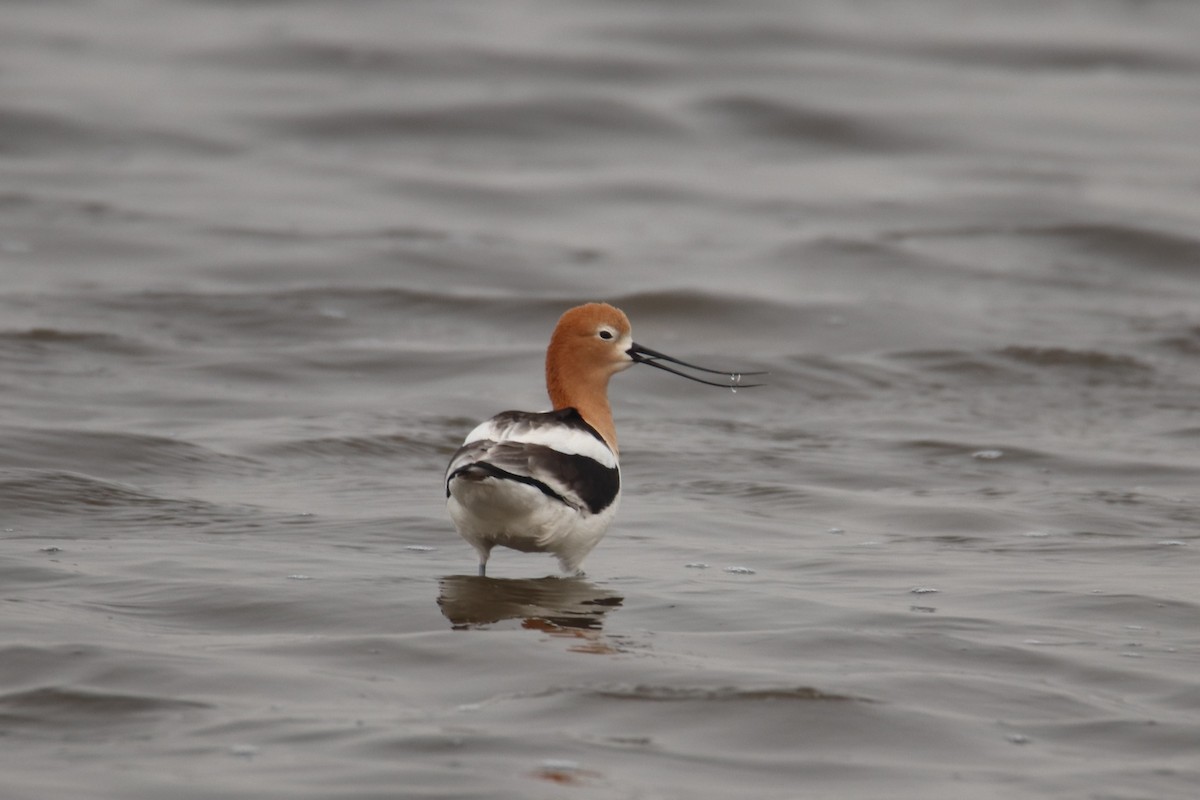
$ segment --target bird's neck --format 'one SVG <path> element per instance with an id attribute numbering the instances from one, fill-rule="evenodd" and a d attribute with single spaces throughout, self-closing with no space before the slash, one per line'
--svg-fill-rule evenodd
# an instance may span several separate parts
<path id="1" fill-rule="evenodd" d="M 575 408 L 582 418 L 600 434 L 614 454 L 619 453 L 615 427 L 607 394 L 608 375 L 594 371 L 589 374 L 582 374 L 568 366 L 548 363 L 546 372 L 548 393 L 554 409 Z"/>

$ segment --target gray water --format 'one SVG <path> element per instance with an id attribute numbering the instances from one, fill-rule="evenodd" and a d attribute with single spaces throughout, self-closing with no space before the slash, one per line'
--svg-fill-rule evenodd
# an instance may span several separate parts
<path id="1" fill-rule="evenodd" d="M 4 3 L 0 50 L 0 792 L 8 798 L 999 798 L 1193 798 L 1200 778 L 1200 5 L 1182 2 L 835 2 L 380 2 L 61 0 Z M 609 300 L 630 314 L 638 342 L 691 360 L 771 371 L 769 388 L 728 393 L 635 368 L 612 382 L 626 490 L 617 521 L 577 578 L 557 579 L 552 558 L 497 550 L 485 581 L 443 511 L 442 469 L 475 422 L 505 408 L 542 409 L 541 352 L 560 312 L 586 300 Z"/>

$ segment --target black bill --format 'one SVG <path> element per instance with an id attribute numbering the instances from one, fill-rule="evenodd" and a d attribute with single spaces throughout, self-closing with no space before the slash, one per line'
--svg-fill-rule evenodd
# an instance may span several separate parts
<path id="1" fill-rule="evenodd" d="M 765 372 L 743 372 L 713 369 L 696 365 L 634 343 L 626 352 L 635 363 L 645 364 L 703 384 L 731 389 L 750 388 L 765 385 L 761 383 L 742 383 L 743 376 L 753 376 L 769 374 Z M 703 379 L 666 365 L 663 361 L 685 368 L 705 373 L 727 376 L 727 380 L 723 382 Z"/>

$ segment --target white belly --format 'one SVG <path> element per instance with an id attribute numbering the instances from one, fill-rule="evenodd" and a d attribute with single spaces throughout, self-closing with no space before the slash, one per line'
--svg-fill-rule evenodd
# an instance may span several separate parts
<path id="1" fill-rule="evenodd" d="M 579 510 L 547 495 L 536 487 L 514 481 L 488 477 L 481 480 L 456 479 L 449 484 L 450 496 L 447 501 L 449 513 L 459 532 L 480 554 L 483 561 L 493 546 L 502 546 L 525 552 L 547 552 L 556 555 L 565 571 L 573 572 L 604 535 L 615 513 L 620 495 L 601 512 L 594 514 Z"/>

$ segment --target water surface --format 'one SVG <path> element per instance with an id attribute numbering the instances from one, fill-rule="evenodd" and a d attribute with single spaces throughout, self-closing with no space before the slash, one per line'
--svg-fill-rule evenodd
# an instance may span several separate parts
<path id="1" fill-rule="evenodd" d="M 1200 559 L 1200 185 L 1195 178 L 1200 106 L 1199 8 L 1175 2 L 412 2 L 65 1 L 7 4 L 0 40 L 0 597 L 0 735 L 6 798 L 616 797 L 1190 798 L 1200 780 Z M 442 469 L 476 421 L 504 408 L 542 408 L 541 351 L 558 315 L 572 304 L 602 298 L 628 311 L 640 342 L 685 358 L 772 372 L 768 388 L 730 394 L 635 368 L 612 383 L 627 488 L 617 521 L 577 578 L 556 578 L 551 558 L 496 551 L 485 580 L 443 511 Z"/>

